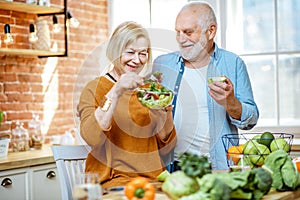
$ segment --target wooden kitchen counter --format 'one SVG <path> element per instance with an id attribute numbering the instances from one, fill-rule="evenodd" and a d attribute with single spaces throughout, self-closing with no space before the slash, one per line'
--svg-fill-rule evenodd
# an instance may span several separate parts
<path id="1" fill-rule="evenodd" d="M 292 144 L 291 151 L 299 152 L 300 150 L 300 144 L 294 144 L 293 146 Z"/>
<path id="2" fill-rule="evenodd" d="M 261 199 L 264 200 L 300 200 L 300 190 L 296 190 L 298 191 L 287 191 L 283 192 L 271 191 L 265 196 Z"/>
<path id="3" fill-rule="evenodd" d="M 51 147 L 51 145 L 43 145 L 42 149 L 38 150 L 33 150 L 21 152 L 9 152 L 7 157 L 5 158 L 0 158 L 0 171 L 13 169 L 33 166 L 46 164 L 55 163 L 52 152 Z"/>
<path id="4" fill-rule="evenodd" d="M 296 191 L 289 191 L 283 192 L 271 191 L 261 199 L 264 200 L 300 200 L 300 190 Z M 123 193 L 124 193 L 123 191 L 119 191 L 117 192 L 111 192 L 103 196 L 103 200 L 126 200 L 126 199 Z M 162 192 L 157 192 L 156 195 L 155 200 L 171 200 L 166 194 Z"/>

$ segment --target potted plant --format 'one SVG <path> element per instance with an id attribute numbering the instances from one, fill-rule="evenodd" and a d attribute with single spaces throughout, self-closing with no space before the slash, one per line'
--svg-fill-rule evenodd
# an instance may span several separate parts
<path id="1" fill-rule="evenodd" d="M 0 157 L 6 157 L 8 153 L 9 144 L 10 140 L 10 135 L 8 134 L 0 134 Z M 4 112 L 2 111 L 0 111 L 0 128 L 2 123 L 4 116 Z"/>

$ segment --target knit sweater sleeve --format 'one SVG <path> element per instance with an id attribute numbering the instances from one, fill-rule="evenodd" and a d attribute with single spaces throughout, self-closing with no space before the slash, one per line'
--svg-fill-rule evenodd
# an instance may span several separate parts
<path id="1" fill-rule="evenodd" d="M 158 135 L 156 135 L 158 143 L 158 146 L 160 150 L 159 150 L 161 155 L 166 155 L 170 153 L 174 148 L 176 144 L 177 140 L 175 126 L 174 127 L 171 132 L 169 136 L 166 140 L 161 140 Z"/>
<path id="2" fill-rule="evenodd" d="M 79 102 L 78 107 L 78 111 L 80 119 L 80 133 L 83 139 L 91 146 L 96 145 L 100 145 L 104 143 L 107 137 L 106 136 L 108 133 L 101 128 L 96 119 L 94 114 L 96 109 L 101 103 L 105 97 L 104 98 L 105 94 L 109 91 L 112 86 L 112 83 L 108 82 L 108 80 L 102 77 L 96 79 L 89 82 L 82 91 Z"/>

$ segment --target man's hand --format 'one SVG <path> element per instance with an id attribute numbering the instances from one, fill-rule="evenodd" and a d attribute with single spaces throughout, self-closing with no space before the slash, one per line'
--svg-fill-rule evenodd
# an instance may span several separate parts
<path id="1" fill-rule="evenodd" d="M 232 117 L 236 119 L 240 119 L 241 117 L 242 112 L 242 108 L 241 104 L 238 99 L 234 96 L 234 88 L 232 83 L 229 78 L 226 77 L 226 78 L 225 82 L 221 82 L 217 81 L 212 84 L 207 84 L 210 89 L 208 92 L 213 99 L 219 104 L 223 106 L 230 115 Z"/>

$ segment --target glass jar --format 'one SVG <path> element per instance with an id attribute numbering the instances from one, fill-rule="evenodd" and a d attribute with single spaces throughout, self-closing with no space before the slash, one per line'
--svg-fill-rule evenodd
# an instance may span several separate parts
<path id="1" fill-rule="evenodd" d="M 42 148 L 43 140 L 42 132 L 41 127 L 41 122 L 38 115 L 33 114 L 33 118 L 28 124 L 28 131 L 30 140 L 29 144 L 30 148 L 35 149 L 40 149 Z"/>
<path id="2" fill-rule="evenodd" d="M 16 122 L 16 127 L 12 130 L 12 134 L 11 147 L 13 152 L 25 151 L 29 150 L 29 137 L 28 130 L 23 127 L 23 123 L 22 123 L 19 121 Z"/>

